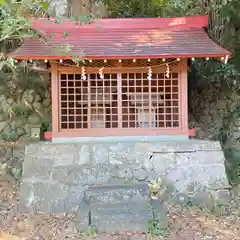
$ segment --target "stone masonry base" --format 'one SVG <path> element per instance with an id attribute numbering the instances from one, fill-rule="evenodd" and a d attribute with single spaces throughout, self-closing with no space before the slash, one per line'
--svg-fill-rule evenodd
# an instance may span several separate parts
<path id="1" fill-rule="evenodd" d="M 172 192 L 189 196 L 193 196 L 203 192 L 214 192 L 214 197 L 218 198 L 220 193 L 224 190 L 228 188 L 228 181 L 226 176 L 224 163 L 225 159 L 220 144 L 216 142 L 192 140 L 181 142 L 158 142 L 152 143 L 148 142 L 114 143 L 49 143 L 35 144 L 27 146 L 25 154 L 23 177 L 20 192 L 20 202 L 23 207 L 27 209 L 33 209 L 44 212 L 71 212 L 74 208 L 82 203 L 85 196 L 89 193 L 89 189 L 95 186 L 122 185 L 133 182 L 150 183 L 155 180 L 160 180 L 168 186 L 171 186 Z"/>

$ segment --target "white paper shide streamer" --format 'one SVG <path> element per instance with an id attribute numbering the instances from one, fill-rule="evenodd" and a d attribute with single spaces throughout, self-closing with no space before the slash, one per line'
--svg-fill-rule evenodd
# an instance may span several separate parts
<path id="1" fill-rule="evenodd" d="M 169 64 L 166 64 L 167 69 L 166 70 L 166 77 L 169 78 L 170 76 L 170 71 Z"/>
<path id="2" fill-rule="evenodd" d="M 81 69 L 81 76 L 82 80 L 86 80 L 87 79 L 85 71 L 85 68 L 83 66 Z"/>
<path id="3" fill-rule="evenodd" d="M 147 78 L 149 81 L 152 80 L 152 70 L 150 66 L 148 69 L 148 77 Z"/>
<path id="4" fill-rule="evenodd" d="M 103 71 L 104 68 L 103 67 L 99 69 L 99 73 L 100 79 L 103 79 L 104 78 Z"/>

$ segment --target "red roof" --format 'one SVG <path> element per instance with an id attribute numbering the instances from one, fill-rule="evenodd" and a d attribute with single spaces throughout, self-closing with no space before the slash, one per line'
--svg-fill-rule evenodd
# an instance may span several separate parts
<path id="1" fill-rule="evenodd" d="M 39 39 L 30 38 L 25 40 L 22 46 L 10 55 L 18 59 L 62 59 L 83 56 L 94 59 L 99 58 L 159 58 L 196 57 L 218 57 L 230 55 L 228 51 L 219 46 L 210 39 L 203 29 L 208 23 L 208 16 L 195 16 L 193 17 L 167 18 L 143 18 L 121 19 L 102 19 L 94 23 L 83 25 L 79 25 L 73 22 L 65 21 L 61 21 L 56 23 L 54 19 L 40 19 L 32 22 L 33 28 L 38 30 L 45 34 L 50 35 L 51 39 L 47 42 Z M 68 45 L 72 51 L 60 50 L 62 45 Z"/>

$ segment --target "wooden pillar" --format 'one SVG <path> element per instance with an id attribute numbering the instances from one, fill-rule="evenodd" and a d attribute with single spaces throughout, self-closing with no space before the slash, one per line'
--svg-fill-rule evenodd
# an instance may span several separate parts
<path id="1" fill-rule="evenodd" d="M 121 73 L 117 73 L 117 92 L 118 108 L 118 128 L 122 128 L 122 77 Z"/>
<path id="2" fill-rule="evenodd" d="M 184 134 L 188 135 L 188 81 L 187 76 L 188 72 L 187 59 L 183 59 L 181 63 L 180 80 L 180 104 L 181 122 L 182 130 Z"/>
<path id="3" fill-rule="evenodd" d="M 52 106 L 52 138 L 54 138 L 56 133 L 60 132 L 59 131 L 59 89 L 57 68 L 57 64 L 53 62 L 51 64 L 51 88 Z"/>

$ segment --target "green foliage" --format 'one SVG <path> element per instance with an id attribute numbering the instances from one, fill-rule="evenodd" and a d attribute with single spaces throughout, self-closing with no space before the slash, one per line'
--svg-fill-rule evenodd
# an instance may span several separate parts
<path id="1" fill-rule="evenodd" d="M 19 158 L 11 156 L 7 158 L 5 162 L 0 163 L 0 176 L 4 175 L 8 175 L 12 176 L 15 180 L 20 180 L 20 177 L 21 179 L 23 169 L 22 168 L 22 162 Z"/>
<path id="2" fill-rule="evenodd" d="M 193 15 L 206 13 L 208 9 L 203 8 L 202 1 L 192 0 L 154 0 L 150 1 L 144 0 L 104 0 L 103 2 L 105 3 L 109 12 L 110 16 L 115 17 L 169 17 L 176 16 Z"/>
<path id="3" fill-rule="evenodd" d="M 226 167 L 230 183 L 235 185 L 240 183 L 240 157 L 233 148 L 233 138 L 234 132 L 237 128 L 236 124 L 240 118 L 240 73 L 232 59 L 227 65 L 216 60 L 205 61 L 204 59 L 194 61 L 191 65 L 189 75 L 189 84 L 190 102 L 196 101 L 196 92 L 201 93 L 197 96 L 203 96 L 210 89 L 215 89 L 216 94 L 224 93 L 223 99 L 226 103 L 225 109 L 217 112 L 218 116 L 215 120 L 208 125 L 208 130 L 211 134 L 213 139 L 220 141 L 225 152 L 225 156 L 227 160 Z M 202 112 L 194 112 L 194 108 L 190 105 L 190 109 L 197 121 L 199 116 L 200 119 Z M 212 99 L 218 99 L 218 96 L 212 96 Z M 201 98 L 197 101 L 200 102 Z"/>
<path id="4" fill-rule="evenodd" d="M 234 151 L 231 149 L 229 149 L 225 151 L 225 157 L 228 159 L 226 168 L 229 179 L 230 184 L 234 186 L 237 185 L 239 185 L 240 181 L 240 151 Z"/>
<path id="5" fill-rule="evenodd" d="M 166 229 L 163 228 L 162 224 L 162 220 L 160 219 L 154 218 L 156 219 L 149 220 L 148 225 L 148 233 L 152 238 L 152 236 L 155 237 L 167 237 L 167 234 Z"/>
<path id="6" fill-rule="evenodd" d="M 91 240 L 96 239 L 97 232 L 95 228 L 91 227 L 90 227 L 83 233 L 82 234 L 83 240 Z"/>
<path id="7" fill-rule="evenodd" d="M 189 76 L 190 84 L 194 84 L 198 87 L 205 86 L 209 84 L 219 83 L 222 87 L 226 87 L 230 88 L 235 91 L 240 91 L 240 72 L 237 70 L 235 65 L 230 63 L 228 64 L 224 64 L 224 63 L 214 59 L 207 61 L 203 59 L 198 59 L 200 60 L 193 61 L 189 72 Z"/>
<path id="8" fill-rule="evenodd" d="M 40 131 L 41 134 L 48 131 L 51 131 L 52 125 L 52 124 L 50 120 L 49 121 L 45 120 L 45 122 L 44 120 L 41 126 Z"/>
<path id="9" fill-rule="evenodd" d="M 88 24 L 93 22 L 97 20 L 94 15 L 90 13 L 91 14 L 89 14 L 85 16 L 73 16 L 69 18 L 73 20 L 75 21 L 75 22 L 81 25 Z"/>
<path id="10" fill-rule="evenodd" d="M 163 181 L 160 179 L 156 180 L 154 180 L 149 183 L 149 187 L 150 193 L 152 198 L 161 198 L 163 194 L 167 191 L 167 188 Z"/>
<path id="11" fill-rule="evenodd" d="M 0 135 L 0 139 L 6 141 L 13 142 L 15 142 L 26 133 L 24 132 L 22 132 L 19 128 L 11 124 L 6 127 L 9 128 L 7 132 L 8 133 L 2 132 Z"/>
<path id="12" fill-rule="evenodd" d="M 27 123 L 29 118 L 33 114 L 39 115 L 43 121 L 41 132 L 46 131 L 51 129 L 51 121 L 46 120 L 49 117 L 41 113 L 32 103 L 42 103 L 49 88 L 49 72 L 40 72 L 35 70 L 32 64 L 26 61 L 18 63 L 13 59 L 7 57 L 7 55 L 21 44 L 23 39 L 27 37 L 38 37 L 43 43 L 47 44 L 51 43 L 52 38 L 56 33 L 50 34 L 44 37 L 38 32 L 32 29 L 30 21 L 28 19 L 31 17 L 42 17 L 48 10 L 49 2 L 44 0 L 26 0 L 18 1 L 9 0 L 0 2 L 0 88 L 0 95 L 4 97 L 0 103 L 1 107 L 0 115 L 5 117 L 6 125 L 0 132 L 0 139 L 7 141 L 16 141 L 21 137 L 27 133 L 24 127 L 18 123 Z M 69 44 L 64 44 L 57 47 L 58 51 L 62 51 L 62 54 L 72 55 L 72 46 Z M 78 17 L 74 20 L 81 24 L 85 24 L 93 21 L 94 17 L 91 15 L 83 17 Z M 83 60 L 73 55 L 73 61 L 79 64 Z M 65 38 L 71 33 L 66 31 L 61 37 Z M 54 24 L 60 24 L 62 20 L 56 19 Z M 36 99 L 36 96 L 40 97 L 40 99 Z"/>

